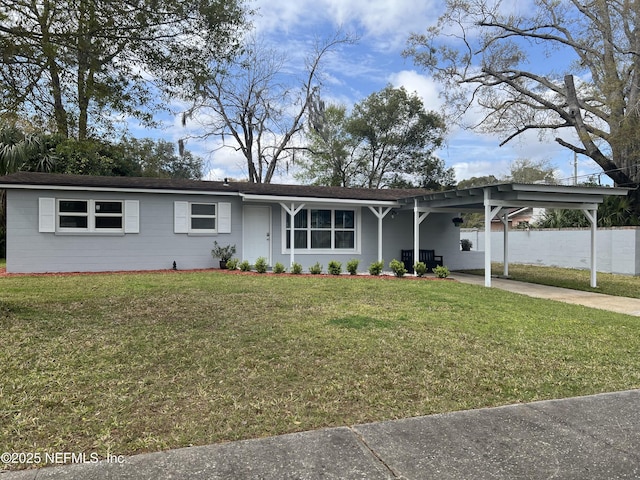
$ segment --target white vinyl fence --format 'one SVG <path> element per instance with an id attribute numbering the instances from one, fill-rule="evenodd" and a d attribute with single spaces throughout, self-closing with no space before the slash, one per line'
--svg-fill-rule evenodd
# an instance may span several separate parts
<path id="1" fill-rule="evenodd" d="M 551 229 L 509 230 L 509 263 L 516 263 L 584 269 L 589 269 L 590 251 L 590 229 Z M 596 250 L 597 254 L 596 269 L 600 272 L 640 276 L 640 227 L 615 227 L 613 228 L 599 228 L 596 237 Z M 473 243 L 472 251 L 485 251 L 483 230 L 462 228 L 461 239 L 468 239 Z M 492 262 L 503 262 L 503 231 L 491 233 L 491 242 Z"/>

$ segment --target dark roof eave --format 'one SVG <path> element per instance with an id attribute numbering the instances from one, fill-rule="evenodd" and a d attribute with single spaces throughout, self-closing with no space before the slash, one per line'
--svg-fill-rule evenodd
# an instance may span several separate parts
<path id="1" fill-rule="evenodd" d="M 228 182 L 156 178 L 148 177 L 111 177 L 19 172 L 0 178 L 0 188 L 36 188 L 57 187 L 77 189 L 145 191 L 172 192 L 188 192 L 263 196 L 264 200 L 280 197 L 293 197 L 313 199 L 371 201 L 395 201 L 412 196 L 429 194 L 429 191 L 420 189 L 356 189 L 341 187 L 333 187 L 269 184 L 256 184 L 245 182 Z"/>

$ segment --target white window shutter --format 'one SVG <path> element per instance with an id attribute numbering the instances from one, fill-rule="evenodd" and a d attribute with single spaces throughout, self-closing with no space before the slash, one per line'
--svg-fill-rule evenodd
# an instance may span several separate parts
<path id="1" fill-rule="evenodd" d="M 218 205 L 218 233 L 231 233 L 231 203 L 224 202 L 220 202 Z"/>
<path id="2" fill-rule="evenodd" d="M 189 203 L 181 201 L 174 201 L 174 233 L 189 233 Z"/>
<path id="3" fill-rule="evenodd" d="M 126 200 L 124 203 L 124 212 L 125 216 L 124 221 L 124 233 L 139 233 L 139 201 L 135 200 Z"/>
<path id="4" fill-rule="evenodd" d="M 56 202 L 55 198 L 49 198 L 41 197 L 39 200 L 39 232 L 44 233 L 55 233 L 56 225 Z"/>

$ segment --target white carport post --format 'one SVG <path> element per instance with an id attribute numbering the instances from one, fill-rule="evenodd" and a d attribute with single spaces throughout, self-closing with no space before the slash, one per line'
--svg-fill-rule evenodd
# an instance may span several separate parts
<path id="1" fill-rule="evenodd" d="M 303 208 L 305 204 L 301 203 L 296 209 L 294 201 L 289 207 L 285 204 L 281 202 L 280 205 L 290 217 L 290 266 L 292 266 L 295 261 L 295 255 L 294 251 L 295 241 L 295 225 L 294 221 L 295 219 L 295 215 Z"/>
<path id="2" fill-rule="evenodd" d="M 509 237 L 509 231 L 508 212 L 506 212 L 500 217 L 504 227 L 503 236 L 503 256 L 504 262 L 503 275 L 508 278 L 509 272 L 509 245 L 508 241 Z"/>
<path id="3" fill-rule="evenodd" d="M 383 243 L 382 239 L 383 225 L 382 226 L 383 218 L 392 210 L 391 206 L 383 210 L 383 207 L 376 207 L 368 206 L 371 212 L 377 217 L 378 221 L 378 261 L 382 261 Z"/>
<path id="4" fill-rule="evenodd" d="M 429 215 L 430 211 L 426 211 L 421 214 L 418 205 L 418 200 L 414 198 L 414 243 L 413 260 L 414 266 L 419 260 L 419 252 L 420 238 L 419 229 L 421 224 L 424 220 Z"/>
<path id="5" fill-rule="evenodd" d="M 596 257 L 596 247 L 597 225 L 597 207 L 591 210 L 583 209 L 585 215 L 591 224 L 590 266 L 591 271 L 590 280 L 590 286 L 593 288 L 597 287 Z"/>
<path id="6" fill-rule="evenodd" d="M 491 205 L 491 197 L 489 188 L 484 188 L 484 195 L 485 219 L 485 287 L 491 287 L 491 220 L 499 213 L 503 206 L 498 206 L 492 210 Z"/>

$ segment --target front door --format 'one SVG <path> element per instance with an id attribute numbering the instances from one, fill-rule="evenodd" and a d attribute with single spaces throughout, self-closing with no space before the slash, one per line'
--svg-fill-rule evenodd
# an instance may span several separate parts
<path id="1" fill-rule="evenodd" d="M 245 205 L 243 212 L 243 256 L 242 260 L 246 260 L 253 265 L 258 257 L 262 257 L 266 258 L 270 266 L 271 262 L 271 208 L 267 206 L 253 206 Z"/>

